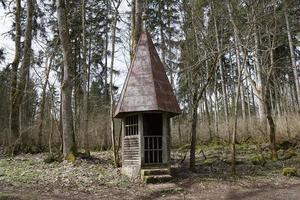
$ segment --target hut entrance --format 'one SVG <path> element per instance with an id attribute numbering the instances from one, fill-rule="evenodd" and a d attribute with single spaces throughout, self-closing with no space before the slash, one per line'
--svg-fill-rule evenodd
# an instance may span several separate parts
<path id="1" fill-rule="evenodd" d="M 163 134 L 163 130 L 162 123 L 163 125 L 162 114 L 160 113 L 146 113 L 143 115 L 144 145 L 144 160 L 145 164 L 157 164 L 162 163 L 162 158 L 163 152 L 162 154 L 163 148 L 163 140 L 162 142 Z"/>

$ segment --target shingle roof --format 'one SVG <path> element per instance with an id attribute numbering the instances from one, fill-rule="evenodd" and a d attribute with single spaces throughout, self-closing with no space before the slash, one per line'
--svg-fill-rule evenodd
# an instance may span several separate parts
<path id="1" fill-rule="evenodd" d="M 123 113 L 149 111 L 158 111 L 167 112 L 174 116 L 180 114 L 180 109 L 172 88 L 167 77 L 164 67 L 153 44 L 150 34 L 146 32 L 143 32 L 140 37 L 139 41 L 137 45 L 133 59 L 122 90 L 121 95 L 114 114 L 116 118 L 122 117 Z"/>

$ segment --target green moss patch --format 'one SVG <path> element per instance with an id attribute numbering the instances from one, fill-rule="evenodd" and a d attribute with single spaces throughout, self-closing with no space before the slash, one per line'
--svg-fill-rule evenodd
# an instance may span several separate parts
<path id="1" fill-rule="evenodd" d="M 57 162 L 61 162 L 62 160 L 60 155 L 58 154 L 56 155 L 52 153 L 50 155 L 50 153 L 44 158 L 43 162 L 44 160 L 44 163 L 51 164 L 49 163 Z"/>
<path id="2" fill-rule="evenodd" d="M 76 157 L 74 153 L 72 152 L 70 152 L 65 158 L 65 160 L 69 161 L 67 162 L 75 163 L 76 159 Z"/>
<path id="3" fill-rule="evenodd" d="M 297 171 L 298 170 L 294 167 L 287 167 L 282 169 L 282 174 L 285 176 L 291 177 L 292 176 L 298 176 Z"/>
<path id="4" fill-rule="evenodd" d="M 293 157 L 297 156 L 297 154 L 295 150 L 290 148 L 291 149 L 289 149 L 285 151 L 283 156 L 282 159 L 284 160 L 291 159 Z"/>
<path id="5" fill-rule="evenodd" d="M 203 165 L 209 166 L 213 164 L 215 161 L 216 160 L 212 159 L 208 158 L 210 159 L 206 159 L 203 161 Z"/>
<path id="6" fill-rule="evenodd" d="M 266 160 L 260 155 L 254 155 L 250 157 L 250 162 L 254 165 L 259 165 L 264 166 L 266 164 Z"/>

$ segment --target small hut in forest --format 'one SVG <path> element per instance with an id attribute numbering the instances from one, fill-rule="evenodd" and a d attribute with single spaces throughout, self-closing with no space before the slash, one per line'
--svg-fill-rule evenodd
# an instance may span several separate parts
<path id="1" fill-rule="evenodd" d="M 168 79 L 163 65 L 156 50 L 149 33 L 143 32 L 136 47 L 134 56 L 122 90 L 120 98 L 116 108 L 114 116 L 122 119 L 122 172 L 132 177 L 137 177 L 141 175 L 145 178 L 153 174 L 156 177 L 165 178 L 170 177 L 170 118 L 180 114 L 180 110 L 179 106 Z"/>

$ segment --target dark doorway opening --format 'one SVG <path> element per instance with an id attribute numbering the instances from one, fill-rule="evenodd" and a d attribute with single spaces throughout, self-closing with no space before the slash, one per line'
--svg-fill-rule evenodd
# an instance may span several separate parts
<path id="1" fill-rule="evenodd" d="M 160 113 L 147 113 L 143 115 L 143 119 L 144 139 L 144 158 L 145 164 L 155 164 L 162 163 L 162 137 L 163 133 L 162 126 L 163 122 L 162 121 L 162 114 Z"/>

